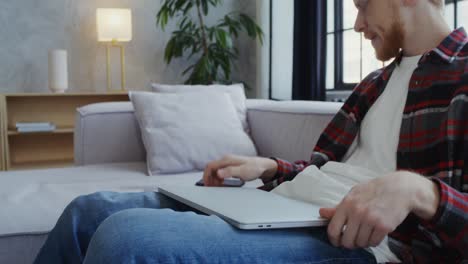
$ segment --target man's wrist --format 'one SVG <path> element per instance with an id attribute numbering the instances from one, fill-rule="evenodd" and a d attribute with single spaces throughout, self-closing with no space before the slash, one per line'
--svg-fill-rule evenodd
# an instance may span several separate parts
<path id="1" fill-rule="evenodd" d="M 435 215 L 439 206 L 440 198 L 439 188 L 436 183 L 428 179 L 421 176 L 416 175 L 418 180 L 415 184 L 415 189 L 412 201 L 412 212 L 420 218 L 424 220 L 431 220 Z"/>
<path id="2" fill-rule="evenodd" d="M 269 158 L 265 158 L 265 170 L 261 177 L 259 178 L 263 181 L 267 181 L 271 179 L 276 175 L 278 167 L 278 162 L 273 159 Z"/>

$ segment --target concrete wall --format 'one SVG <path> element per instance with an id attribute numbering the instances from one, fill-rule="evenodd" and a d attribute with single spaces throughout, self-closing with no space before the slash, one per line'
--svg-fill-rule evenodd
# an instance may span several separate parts
<path id="1" fill-rule="evenodd" d="M 95 10 L 99 7 L 131 8 L 133 17 L 133 39 L 126 47 L 127 88 L 134 90 L 147 90 L 151 81 L 166 83 L 181 83 L 184 79 L 180 74 L 189 63 L 184 60 L 178 60 L 168 66 L 163 62 L 164 47 L 174 27 L 174 22 L 163 32 L 155 26 L 155 16 L 161 4 L 161 0 L 0 0 L 0 93 L 48 92 L 47 54 L 50 49 L 62 48 L 68 50 L 69 68 L 69 90 L 74 92 L 87 91 L 106 91 L 105 50 L 103 44 L 97 42 Z M 256 43 L 243 36 L 237 43 L 240 53 L 240 61 L 234 73 L 234 80 L 244 80 L 255 89 L 256 83 Z M 240 10 L 255 17 L 257 13 L 257 1 L 247 0 L 224 0 L 223 6 L 211 13 L 207 20 L 212 22 L 222 15 L 233 10 Z M 113 52 L 112 57 L 115 64 L 112 70 L 114 87 L 119 87 L 119 57 L 117 52 Z M 258 94 L 256 90 L 248 91 L 251 96 Z"/>

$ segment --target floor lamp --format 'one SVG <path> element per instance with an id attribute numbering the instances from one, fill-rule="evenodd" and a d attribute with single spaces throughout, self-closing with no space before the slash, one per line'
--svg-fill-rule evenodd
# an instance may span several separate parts
<path id="1" fill-rule="evenodd" d="M 107 87 L 108 92 L 112 90 L 110 67 L 111 62 L 110 57 L 110 51 L 112 47 L 120 48 L 121 66 L 121 90 L 125 91 L 125 50 L 123 42 L 128 42 L 132 40 L 132 26 L 131 9 L 99 8 L 98 8 L 96 13 L 97 21 L 97 27 L 98 41 L 106 43 Z"/>

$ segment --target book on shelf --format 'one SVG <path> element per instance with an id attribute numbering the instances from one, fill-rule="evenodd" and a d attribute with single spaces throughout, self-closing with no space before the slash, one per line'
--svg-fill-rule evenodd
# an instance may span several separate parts
<path id="1" fill-rule="evenodd" d="M 39 122 L 29 123 L 24 122 L 20 123 L 16 123 L 16 127 L 18 132 L 24 133 L 33 132 L 49 132 L 57 130 L 55 124 L 48 122 Z"/>
<path id="2" fill-rule="evenodd" d="M 56 130 L 56 128 L 54 124 L 53 126 L 45 127 L 21 127 L 17 128 L 17 131 L 22 133 L 33 132 L 51 132 Z"/>
<path id="3" fill-rule="evenodd" d="M 54 125 L 53 123 L 49 122 L 17 122 L 16 124 L 16 128 L 17 128 L 24 127 L 22 128 L 31 127 L 50 127 Z"/>

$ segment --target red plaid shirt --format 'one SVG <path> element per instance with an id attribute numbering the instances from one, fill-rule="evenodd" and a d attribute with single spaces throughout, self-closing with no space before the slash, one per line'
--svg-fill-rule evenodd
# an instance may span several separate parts
<path id="1" fill-rule="evenodd" d="M 445 38 L 440 45 L 422 56 L 410 80 L 408 95 L 404 110 L 397 154 L 397 169 L 416 172 L 430 178 L 437 183 L 441 195 L 439 207 L 435 216 L 431 221 L 423 221 L 413 214 L 409 215 L 399 227 L 389 235 L 389 247 L 404 263 L 425 263 L 432 262 L 457 263 L 468 260 L 468 43 L 468 38 L 464 28 L 459 28 Z M 361 123 L 367 112 L 386 87 L 395 66 L 401 59 L 401 55 L 388 66 L 372 73 L 359 84 L 320 137 L 309 161 L 299 161 L 291 163 L 277 158 L 278 171 L 274 178 L 263 186 L 263 190 L 270 190 L 285 181 L 291 180 L 308 165 L 322 166 L 328 161 L 340 161 L 346 153 L 359 131 Z"/>

